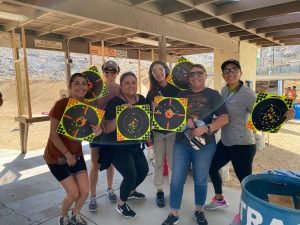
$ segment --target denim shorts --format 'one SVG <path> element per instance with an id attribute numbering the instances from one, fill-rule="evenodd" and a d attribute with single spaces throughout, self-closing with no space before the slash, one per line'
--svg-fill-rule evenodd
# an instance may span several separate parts
<path id="1" fill-rule="evenodd" d="M 77 158 L 77 161 L 75 165 L 70 167 L 68 164 L 47 164 L 50 170 L 50 171 L 59 182 L 60 182 L 66 178 L 68 177 L 87 170 L 86 164 L 83 156 L 81 156 Z"/>

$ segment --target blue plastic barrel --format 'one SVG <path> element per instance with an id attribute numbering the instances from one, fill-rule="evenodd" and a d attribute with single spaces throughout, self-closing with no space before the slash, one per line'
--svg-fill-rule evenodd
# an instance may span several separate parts
<path id="1" fill-rule="evenodd" d="M 240 217 L 242 225 L 300 225 L 300 209 L 290 208 L 280 206 L 268 202 L 268 194 L 292 196 L 294 201 L 295 205 L 299 203 L 300 199 L 300 179 L 295 178 L 287 176 L 268 174 L 258 174 L 247 176 L 242 182 L 242 192 L 240 204 Z"/>
<path id="2" fill-rule="evenodd" d="M 300 119 L 300 103 L 295 103 L 294 106 L 294 118 L 296 119 Z"/>

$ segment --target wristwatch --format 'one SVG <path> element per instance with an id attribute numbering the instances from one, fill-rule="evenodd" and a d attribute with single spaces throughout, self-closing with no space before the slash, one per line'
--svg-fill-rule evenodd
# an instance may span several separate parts
<path id="1" fill-rule="evenodd" d="M 211 129 L 210 125 L 208 125 L 206 126 L 207 130 L 207 135 L 212 135 L 213 133 Z"/>

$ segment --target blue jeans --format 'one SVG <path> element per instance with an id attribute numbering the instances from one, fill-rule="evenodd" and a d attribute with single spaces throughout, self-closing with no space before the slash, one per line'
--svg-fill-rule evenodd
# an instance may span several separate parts
<path id="1" fill-rule="evenodd" d="M 190 165 L 192 163 L 194 185 L 195 203 L 196 207 L 202 207 L 205 203 L 206 198 L 207 194 L 207 182 L 209 171 L 210 165 L 216 149 L 216 145 L 215 141 L 202 147 L 199 151 L 195 150 L 189 145 L 176 140 L 174 144 L 173 158 L 173 162 L 172 175 L 170 187 L 170 208 L 174 210 L 178 210 L 180 209 L 185 182 Z"/>

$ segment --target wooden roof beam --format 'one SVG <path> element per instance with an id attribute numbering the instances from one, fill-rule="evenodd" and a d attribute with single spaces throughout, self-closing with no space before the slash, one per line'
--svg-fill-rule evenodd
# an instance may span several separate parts
<path id="1" fill-rule="evenodd" d="M 190 6 L 193 7 L 197 5 L 199 5 L 209 3 L 216 2 L 216 0 L 177 0 L 177 1 Z"/>
<path id="2" fill-rule="evenodd" d="M 187 13 L 185 12 L 182 13 L 185 21 L 186 22 L 188 23 L 189 22 L 201 20 L 206 19 L 212 18 L 212 16 L 201 11 L 197 10 L 192 10 L 192 13 L 191 11 L 187 11 Z"/>
<path id="3" fill-rule="evenodd" d="M 287 39 L 300 38 L 300 34 L 293 34 L 295 35 L 291 35 L 276 37 L 274 37 L 274 40 L 282 40 Z"/>
<path id="4" fill-rule="evenodd" d="M 196 6 L 197 5 L 209 3 L 215 2 L 218 0 L 193 0 L 194 5 Z"/>
<path id="5" fill-rule="evenodd" d="M 219 6 L 218 6 L 216 14 L 218 16 L 227 14 L 231 14 L 241 12 L 257 9 L 267 7 L 277 5 L 279 4 L 295 1 L 293 0 L 249 0 L 248 1 L 244 1 L 232 2 L 226 3 Z"/>
<path id="6" fill-rule="evenodd" d="M 300 5 L 300 1 L 292 1 L 294 2 L 290 2 L 273 6 L 261 8 L 260 9 L 245 11 L 247 12 L 236 13 L 232 15 L 232 22 L 235 23 L 241 22 L 245 21 L 256 20 L 259 18 L 265 18 L 283 14 L 288 13 L 293 13 L 299 11 Z"/>
<path id="7" fill-rule="evenodd" d="M 132 4 L 132 5 L 136 6 L 137 5 L 144 4 L 149 2 L 153 2 L 153 0 L 129 0 Z"/>
<path id="8" fill-rule="evenodd" d="M 226 25 L 228 26 L 217 27 L 217 32 L 220 33 L 233 32 L 238 31 L 242 31 L 242 29 L 234 26 L 235 25 Z"/>
<path id="9" fill-rule="evenodd" d="M 232 31 L 234 32 L 230 32 L 229 35 L 231 37 L 237 37 L 244 36 L 252 34 L 246 31 Z"/>
<path id="10" fill-rule="evenodd" d="M 280 46 L 280 44 L 268 43 L 270 44 L 265 44 L 259 45 L 262 47 L 267 47 Z"/>
<path id="11" fill-rule="evenodd" d="M 293 43 L 300 42 L 300 38 L 290 38 L 288 39 L 284 39 L 280 40 L 280 43 Z"/>
<path id="12" fill-rule="evenodd" d="M 89 4 L 81 0 L 72 0 L 72 4 L 71 7 L 68 1 L 54 0 L 50 1 L 26 1 L 26 3 L 22 0 L 7 0 L 14 3 L 48 11 L 58 12 L 64 15 L 80 19 L 88 19 L 95 22 L 100 22 L 133 30 L 155 35 L 163 33 L 168 37 L 183 41 L 202 45 L 207 47 L 220 49 L 237 52 L 239 46 L 238 41 L 201 29 L 197 28 L 193 26 L 172 20 L 168 18 L 159 16 L 139 8 L 115 1 L 107 0 L 90 1 Z M 104 10 L 100 14 L 98 10 L 100 5 Z M 117 16 L 110 16 L 112 15 L 119 15 Z"/>
<path id="13" fill-rule="evenodd" d="M 281 31 L 266 33 L 267 38 L 268 37 L 278 37 L 292 35 L 300 34 L 300 28 L 295 28 L 297 29 L 291 29 L 283 31 Z"/>
<path id="14" fill-rule="evenodd" d="M 248 40 L 249 43 L 264 44 L 272 43 L 273 42 L 262 38 L 260 39 L 258 39 Z"/>
<path id="15" fill-rule="evenodd" d="M 204 29 L 205 28 L 217 27 L 221 26 L 230 25 L 226 22 L 216 18 L 214 18 L 210 19 L 204 20 L 200 22 Z"/>
<path id="16" fill-rule="evenodd" d="M 247 29 L 245 23 L 246 22 L 239 22 L 234 24 L 233 23 L 232 21 L 232 17 L 228 15 L 216 16 L 216 11 L 218 7 L 216 5 L 210 4 L 202 4 L 204 5 L 200 5 L 193 7 L 201 11 L 209 14 L 215 17 L 228 23 L 228 24 L 232 24 L 234 25 L 231 25 L 219 27 L 215 28 L 218 33 L 223 33 L 235 31 L 245 30 L 252 34 L 259 36 L 262 38 L 269 39 L 267 40 L 272 41 L 277 42 L 269 38 L 265 37 L 265 35 L 263 34 L 257 34 L 255 29 Z"/>
<path id="17" fill-rule="evenodd" d="M 240 40 L 250 40 L 257 39 L 261 39 L 259 36 L 255 35 L 246 35 L 248 36 L 244 36 L 240 37 Z"/>
<path id="18" fill-rule="evenodd" d="M 266 27 L 280 25 L 293 23 L 298 22 L 300 21 L 300 13 L 295 13 L 291 14 L 283 15 L 273 17 L 271 18 L 259 19 L 247 22 L 246 23 L 246 27 L 247 29 L 256 28 Z"/>
<path id="19" fill-rule="evenodd" d="M 285 42 L 284 45 L 300 45 L 300 41 L 295 41 L 297 42 Z"/>
<path id="20" fill-rule="evenodd" d="M 258 33 L 263 33 L 279 31 L 287 30 L 291 29 L 295 29 L 300 28 L 300 22 L 296 22 L 296 23 L 285 24 L 281 25 L 272 26 L 261 28 L 257 28 L 256 31 Z M 289 23 L 288 21 L 285 22 Z"/>
<path id="21" fill-rule="evenodd" d="M 161 12 L 161 15 L 165 15 L 173 13 L 183 12 L 191 9 L 190 8 L 190 7 L 186 5 L 176 1 L 172 0 L 170 1 L 164 0 L 161 5 L 158 6 Z"/>

